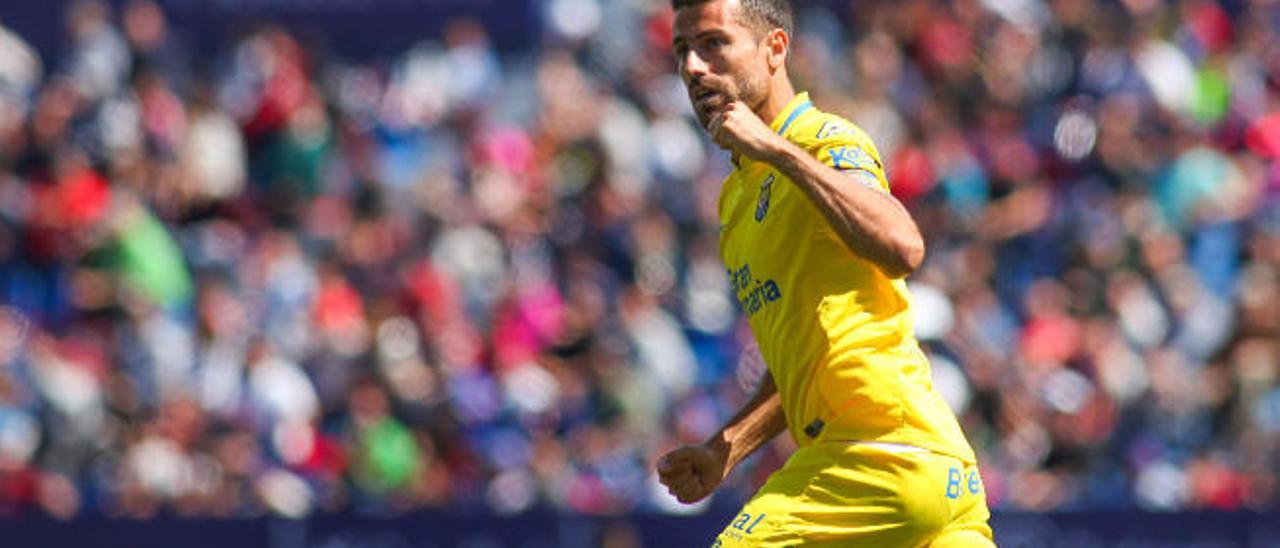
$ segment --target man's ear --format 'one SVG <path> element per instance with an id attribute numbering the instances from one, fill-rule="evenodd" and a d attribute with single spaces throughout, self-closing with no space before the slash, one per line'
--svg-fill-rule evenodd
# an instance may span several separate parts
<path id="1" fill-rule="evenodd" d="M 768 51 L 768 55 L 767 60 L 771 74 L 784 67 L 787 59 L 790 45 L 790 38 L 786 32 L 780 28 L 774 28 L 766 35 L 764 44 Z"/>

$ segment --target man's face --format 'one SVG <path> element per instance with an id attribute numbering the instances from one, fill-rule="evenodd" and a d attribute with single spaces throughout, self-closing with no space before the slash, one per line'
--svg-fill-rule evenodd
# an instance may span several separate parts
<path id="1" fill-rule="evenodd" d="M 743 20 L 738 0 L 710 0 L 677 10 L 674 26 L 673 47 L 679 72 L 686 85 L 691 102 L 704 129 L 716 112 L 732 101 L 741 100 L 754 110 L 766 97 L 769 72 L 766 49 L 759 33 Z"/>

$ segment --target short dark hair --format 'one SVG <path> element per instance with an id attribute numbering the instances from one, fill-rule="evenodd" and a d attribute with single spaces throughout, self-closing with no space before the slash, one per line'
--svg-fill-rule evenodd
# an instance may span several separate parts
<path id="1" fill-rule="evenodd" d="M 793 36 L 794 22 L 794 12 L 788 0 L 740 0 L 742 14 L 748 23 L 763 31 L 767 31 L 773 28 L 782 28 L 789 36 Z M 705 3 L 711 0 L 672 0 L 672 8 L 676 10 Z"/>

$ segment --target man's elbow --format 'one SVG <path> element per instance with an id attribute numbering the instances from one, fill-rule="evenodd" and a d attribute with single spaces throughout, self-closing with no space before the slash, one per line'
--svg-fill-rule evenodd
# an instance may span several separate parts
<path id="1" fill-rule="evenodd" d="M 926 252 L 925 245 L 922 238 L 918 235 L 911 239 L 903 253 L 905 264 L 907 270 L 904 276 L 915 272 L 923 263 Z"/>
<path id="2" fill-rule="evenodd" d="M 923 240 L 916 234 L 914 237 L 906 238 L 898 242 L 886 263 L 882 265 L 883 272 L 888 276 L 895 279 L 904 278 L 915 272 L 922 265 L 925 255 L 925 246 Z"/>

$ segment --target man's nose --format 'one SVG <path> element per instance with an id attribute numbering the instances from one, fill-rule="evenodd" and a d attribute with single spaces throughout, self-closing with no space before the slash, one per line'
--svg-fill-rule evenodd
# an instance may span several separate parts
<path id="1" fill-rule="evenodd" d="M 697 81 L 708 72 L 708 64 L 698 54 L 692 47 L 685 55 L 682 64 L 682 76 L 687 84 Z"/>

